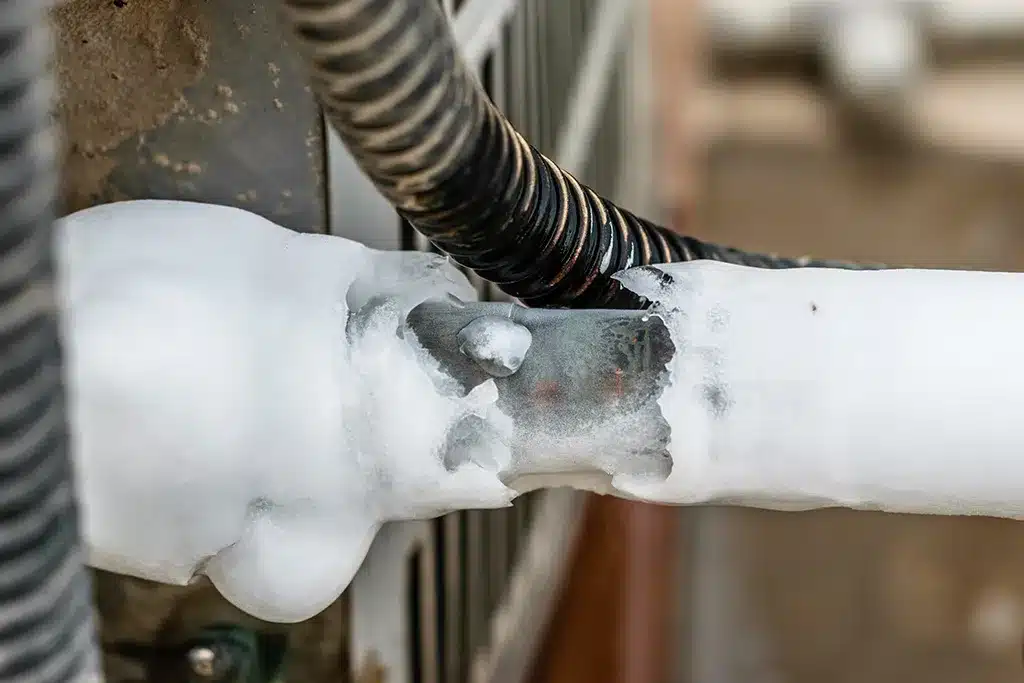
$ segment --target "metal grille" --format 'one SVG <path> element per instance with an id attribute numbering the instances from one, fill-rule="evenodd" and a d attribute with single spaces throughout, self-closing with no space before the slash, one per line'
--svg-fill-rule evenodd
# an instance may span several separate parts
<path id="1" fill-rule="evenodd" d="M 352 587 L 353 663 L 363 675 L 368 661 L 378 662 L 390 681 L 416 683 L 523 682 L 569 558 L 580 509 L 580 496 L 566 490 L 527 494 L 507 510 L 458 512 L 430 522 L 396 524 L 384 529 Z M 465 57 L 475 67 L 487 93 L 530 142 L 601 193 L 637 207 L 618 192 L 622 178 L 636 175 L 625 166 L 635 158 L 646 159 L 629 140 L 629 113 L 635 93 L 627 86 L 629 19 L 641 13 L 646 3 L 622 0 L 439 0 L 449 14 Z M 335 137 L 328 146 L 332 232 L 381 248 L 436 250 L 395 214 L 360 173 Z M 503 299 L 503 293 L 468 273 L 483 299 Z M 650 128 L 646 120 L 635 127 Z"/>

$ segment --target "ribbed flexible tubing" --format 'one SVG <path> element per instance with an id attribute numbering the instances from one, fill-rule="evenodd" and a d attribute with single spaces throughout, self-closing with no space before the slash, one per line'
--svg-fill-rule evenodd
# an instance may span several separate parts
<path id="1" fill-rule="evenodd" d="M 0 681 L 33 683 L 98 680 L 89 577 L 85 571 L 69 454 L 53 283 L 52 229 L 56 191 L 56 146 L 50 115 L 49 45 L 44 0 L 0 0 Z"/>
<path id="2" fill-rule="evenodd" d="M 708 258 L 773 269 L 806 266 L 859 267 L 849 264 L 780 258 L 743 252 L 679 235 L 635 216 L 593 192 L 529 145 L 491 102 L 477 80 L 461 60 L 444 11 L 436 0 L 282 0 L 287 16 L 312 67 L 313 86 L 330 121 L 365 173 L 408 221 L 442 251 L 529 306 L 604 307 L 630 304 L 610 275 L 631 266 Z"/>

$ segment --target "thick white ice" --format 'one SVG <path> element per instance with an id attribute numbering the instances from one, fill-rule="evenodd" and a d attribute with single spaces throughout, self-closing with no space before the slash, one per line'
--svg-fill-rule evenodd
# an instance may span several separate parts
<path id="1" fill-rule="evenodd" d="M 73 447 L 84 512 L 84 531 L 92 566 L 169 583 L 185 583 L 205 572 L 230 601 L 260 618 L 288 623 L 312 616 L 334 600 L 348 584 L 382 520 L 425 516 L 449 508 L 505 506 L 513 495 L 496 477 L 495 468 L 509 459 L 497 440 L 483 442 L 452 472 L 443 465 L 441 451 L 448 429 L 466 415 L 494 410 L 495 386 L 489 381 L 463 399 L 444 394 L 444 380 L 426 355 L 396 335 L 409 308 L 432 296 L 476 297 L 468 282 L 439 256 L 375 252 L 341 238 L 297 234 L 241 210 L 185 202 L 141 201 L 102 206 L 66 217 L 58 226 L 58 253 Z"/>
<path id="2" fill-rule="evenodd" d="M 619 277 L 628 288 L 657 302 L 651 312 L 665 319 L 677 348 L 671 363 L 671 383 L 658 402 L 671 429 L 672 472 L 666 479 L 617 476 L 612 481 L 619 493 L 665 503 L 729 502 L 773 508 L 838 506 L 921 513 L 966 514 L 1024 517 L 1024 316 L 1024 274 L 926 270 L 851 271 L 815 269 L 761 270 L 710 262 L 696 262 L 629 271 Z"/>

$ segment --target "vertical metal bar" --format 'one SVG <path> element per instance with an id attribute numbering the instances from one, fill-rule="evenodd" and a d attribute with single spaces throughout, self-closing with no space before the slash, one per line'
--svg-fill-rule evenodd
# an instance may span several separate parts
<path id="1" fill-rule="evenodd" d="M 517 565 L 521 560 L 521 556 L 526 543 L 526 535 L 525 530 L 522 525 L 522 518 L 519 510 L 514 507 L 509 509 L 508 519 L 509 537 L 513 539 L 509 549 L 510 563 L 510 577 L 516 573 Z"/>
<path id="2" fill-rule="evenodd" d="M 508 565 L 507 510 L 495 510 L 489 514 L 488 532 L 489 546 L 488 570 L 490 575 L 490 587 L 488 605 L 491 614 L 498 607 L 503 596 L 508 573 Z"/>
<path id="3" fill-rule="evenodd" d="M 486 644 L 487 614 L 486 616 L 487 588 L 485 555 L 486 513 L 479 511 L 467 511 L 466 516 L 467 533 L 466 556 L 466 563 L 468 570 L 465 580 L 466 597 L 464 603 L 466 607 L 467 659 Z"/>
<path id="4" fill-rule="evenodd" d="M 568 89 L 567 75 L 573 71 L 573 57 L 571 45 L 571 5 L 574 0 L 564 0 L 560 2 L 547 2 L 547 9 L 549 16 L 545 32 L 548 45 L 548 57 L 545 67 L 548 79 L 545 90 L 548 103 L 546 107 L 550 116 L 550 135 L 556 135 L 564 124 L 564 99 Z M 551 139 L 548 144 L 550 149 L 554 149 L 555 140 Z"/>
<path id="5" fill-rule="evenodd" d="M 434 545 L 430 522 L 418 523 L 420 534 L 419 545 L 420 549 L 419 576 L 421 602 L 419 612 L 420 617 L 419 630 L 421 646 L 421 660 L 418 680 L 424 683 L 440 683 L 440 668 L 438 640 L 438 602 L 442 596 L 437 595 L 438 580 L 435 569 L 436 565 L 435 558 L 437 549 Z"/>
<path id="6" fill-rule="evenodd" d="M 522 133 L 528 137 L 530 128 L 529 113 L 531 102 L 529 91 L 529 80 L 527 66 L 527 47 L 525 41 L 525 29 L 528 11 L 528 5 L 525 0 L 519 6 L 509 27 L 509 39 L 510 54 L 514 72 L 516 76 L 515 87 L 516 98 L 518 102 L 516 114 L 518 119 L 512 122 Z"/>
<path id="7" fill-rule="evenodd" d="M 537 47 L 538 0 L 524 0 L 523 44 L 526 67 L 525 74 L 526 79 L 528 134 L 528 139 L 535 139 L 540 131 L 540 120 L 539 110 L 543 105 L 543 100 L 538 88 L 538 73 L 539 69 Z"/>
<path id="8" fill-rule="evenodd" d="M 491 86 L 490 96 L 499 109 L 506 112 L 512 98 L 508 90 L 507 55 L 505 49 L 504 38 L 496 46 L 490 56 L 490 70 L 489 79 Z"/>
<path id="9" fill-rule="evenodd" d="M 418 541 L 417 523 L 394 523 L 385 525 L 379 532 L 349 589 L 351 597 L 350 635 L 353 675 L 356 679 L 374 680 L 373 672 L 384 672 L 388 679 L 400 683 L 409 683 L 412 679 L 407 653 L 413 626 L 409 621 L 406 598 L 402 590 L 407 583 L 408 560 Z"/>
<path id="10" fill-rule="evenodd" d="M 515 12 L 519 4 L 516 0 L 466 0 L 456 3 L 458 14 L 455 22 L 454 33 L 464 58 L 471 67 L 478 65 L 486 55 L 494 50 L 511 17 Z"/>
<path id="11" fill-rule="evenodd" d="M 439 597 L 443 603 L 443 683 L 460 683 L 461 660 L 465 655 L 462 627 L 463 613 L 461 583 L 464 579 L 460 559 L 462 549 L 459 513 L 452 513 L 438 520 L 443 541 L 442 551 L 444 560 L 443 595 Z"/>
<path id="12" fill-rule="evenodd" d="M 362 172 L 333 129 L 325 122 L 327 135 L 328 213 L 328 233 L 358 241 L 372 248 L 384 250 L 401 249 L 403 245 L 402 225 L 394 209 Z"/>
<path id="13" fill-rule="evenodd" d="M 461 512 L 454 515 L 458 521 L 460 584 L 458 588 L 462 608 L 459 622 L 461 651 L 458 658 L 457 675 L 460 682 L 467 682 L 475 645 L 470 630 L 470 621 L 472 609 L 472 596 L 469 590 L 469 583 L 475 568 L 470 562 L 470 532 L 467 512 Z"/>
<path id="14" fill-rule="evenodd" d="M 556 158 L 569 172 L 578 173 L 584 166 L 588 150 L 592 149 L 595 142 L 600 146 L 601 140 L 595 137 L 602 115 L 606 110 L 602 105 L 607 95 L 616 60 L 620 56 L 635 3 L 630 0 L 602 0 L 596 7 L 596 12 L 587 35 L 586 46 L 581 56 L 573 85 L 565 122 L 560 132 Z"/>
<path id="15" fill-rule="evenodd" d="M 549 86 L 553 53 L 548 29 L 552 16 L 551 7 L 552 3 L 546 0 L 540 0 L 536 6 L 536 16 L 533 24 L 535 39 L 535 48 L 538 66 L 536 76 L 536 84 L 539 95 L 538 102 L 536 106 L 538 114 L 538 127 L 537 144 L 548 154 L 553 147 L 553 137 L 550 112 L 555 100 Z"/>
<path id="16" fill-rule="evenodd" d="M 571 556 L 578 529 L 582 521 L 581 493 L 566 489 L 540 493 L 539 510 L 533 532 L 524 542 L 517 570 L 505 586 L 507 598 L 498 614 L 494 615 L 492 625 L 495 635 L 491 656 L 477 662 L 476 672 L 480 675 L 471 683 L 523 683 L 533 680 L 530 671 L 557 603 L 567 572 L 567 561 Z"/>
<path id="17" fill-rule="evenodd" d="M 655 140 L 662 140 L 663 136 L 656 125 L 661 119 L 654 115 L 654 65 L 652 43 L 652 16 L 655 4 L 650 0 L 637 0 L 632 21 L 632 29 L 624 57 L 623 86 L 618 98 L 622 108 L 622 127 L 619 143 L 618 155 L 623 163 L 618 164 L 615 182 L 616 199 L 628 208 L 645 216 L 655 217 L 659 210 L 655 188 L 657 159 L 655 155 Z M 671 73 L 677 74 L 684 65 L 670 65 Z M 672 125 L 678 125 L 673 119 Z"/>

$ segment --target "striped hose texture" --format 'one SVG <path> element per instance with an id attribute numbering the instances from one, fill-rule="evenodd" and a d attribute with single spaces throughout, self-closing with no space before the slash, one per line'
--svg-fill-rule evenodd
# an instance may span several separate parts
<path id="1" fill-rule="evenodd" d="M 632 266 L 709 258 L 765 268 L 786 268 L 806 266 L 861 267 L 844 263 L 782 258 L 743 252 L 677 234 L 631 214 L 596 194 L 529 145 L 491 102 L 477 80 L 460 58 L 443 9 L 432 0 L 282 0 L 288 17 L 311 64 L 314 87 L 330 121 L 365 173 L 406 219 L 442 251 L 529 306 L 604 307 L 635 304 L 609 276 Z"/>
<path id="2" fill-rule="evenodd" d="M 95 653 L 90 582 L 84 566 L 69 454 L 53 283 L 52 228 L 56 190 L 56 146 L 50 116 L 49 47 L 44 0 L 0 0 L 0 680 L 32 683 L 96 680 L 98 659 Z"/>

